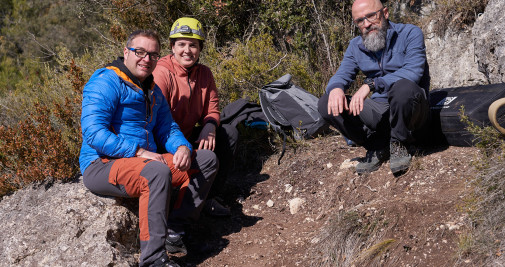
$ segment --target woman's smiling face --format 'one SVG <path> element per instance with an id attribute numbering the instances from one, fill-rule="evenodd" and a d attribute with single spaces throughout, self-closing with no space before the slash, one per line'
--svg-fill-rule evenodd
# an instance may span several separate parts
<path id="1" fill-rule="evenodd" d="M 192 66 L 197 62 L 199 58 L 200 50 L 201 50 L 199 40 L 191 38 L 178 38 L 174 43 L 172 47 L 172 51 L 177 62 L 182 66 L 186 68 L 190 68 Z"/>

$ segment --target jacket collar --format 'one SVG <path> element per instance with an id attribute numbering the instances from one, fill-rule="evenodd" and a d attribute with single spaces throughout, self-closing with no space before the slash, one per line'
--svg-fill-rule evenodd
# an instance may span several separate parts
<path id="1" fill-rule="evenodd" d="M 164 57 L 158 61 L 157 66 L 162 66 L 166 68 L 171 72 L 177 75 L 178 76 L 188 76 L 192 73 L 195 73 L 198 68 L 200 67 L 199 60 L 191 67 L 190 68 L 186 68 L 180 65 L 175 58 L 176 57 L 172 54 L 169 55 Z"/>
<path id="2" fill-rule="evenodd" d="M 146 92 L 152 88 L 154 84 L 154 78 L 152 74 L 145 79 L 143 83 L 136 77 L 131 73 L 124 63 L 124 57 L 118 57 L 117 59 L 110 63 L 105 66 L 107 67 L 111 67 L 115 68 L 124 74 L 125 75 L 118 74 L 120 77 L 132 83 L 141 89 L 145 92 Z"/>

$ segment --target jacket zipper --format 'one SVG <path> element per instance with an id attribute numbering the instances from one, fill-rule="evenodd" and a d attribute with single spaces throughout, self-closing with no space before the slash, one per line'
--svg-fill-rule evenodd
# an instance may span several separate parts
<path id="1" fill-rule="evenodd" d="M 189 97 L 189 102 L 190 102 L 192 95 L 192 89 L 190 81 L 190 73 L 191 75 L 190 71 L 186 71 L 188 75 L 187 77 L 187 81 L 189 88 L 190 92 Z"/>
<path id="2" fill-rule="evenodd" d="M 149 150 L 150 145 L 149 142 L 149 133 L 147 129 L 147 127 L 149 123 L 149 118 L 152 116 L 151 111 L 151 103 L 149 94 L 150 90 L 148 89 L 146 94 L 143 90 L 142 90 L 144 94 L 144 98 L 146 107 L 146 116 L 144 130 L 146 134 L 147 151 L 148 150 Z"/>

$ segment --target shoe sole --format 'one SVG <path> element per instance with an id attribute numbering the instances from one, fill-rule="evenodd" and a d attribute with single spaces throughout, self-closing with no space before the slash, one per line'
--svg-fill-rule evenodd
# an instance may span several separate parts
<path id="1" fill-rule="evenodd" d="M 369 169 L 365 169 L 361 170 L 356 169 L 356 173 L 361 174 L 365 174 L 373 172 L 377 170 L 381 167 L 382 163 L 382 161 L 379 165 L 373 166 L 373 167 Z"/>
<path id="2" fill-rule="evenodd" d="M 165 246 L 166 252 L 169 253 L 180 253 L 187 254 L 187 249 L 176 248 L 172 247 Z"/>
<path id="3" fill-rule="evenodd" d="M 411 164 L 410 160 L 409 163 L 404 165 L 403 164 L 399 166 L 391 166 L 390 164 L 390 168 L 393 174 L 395 174 L 399 172 L 402 172 L 407 171 L 410 167 L 410 162 Z"/>
<path id="4" fill-rule="evenodd" d="M 399 167 L 392 167 L 390 168 L 393 174 L 395 174 L 401 172 L 407 171 L 409 168 L 409 166 L 401 166 Z"/>
<path id="5" fill-rule="evenodd" d="M 180 253 L 187 254 L 187 248 L 169 244 L 165 243 L 165 248 L 166 252 L 171 253 Z"/>

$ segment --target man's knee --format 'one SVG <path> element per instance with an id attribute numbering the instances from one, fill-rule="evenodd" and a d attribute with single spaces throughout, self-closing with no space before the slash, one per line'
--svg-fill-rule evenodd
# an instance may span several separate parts
<path id="1" fill-rule="evenodd" d="M 216 173 L 219 167 L 219 163 L 216 155 L 213 151 L 204 149 L 196 151 L 195 162 L 197 164 L 196 168 L 197 167 L 207 179 Z"/>
<path id="2" fill-rule="evenodd" d="M 407 79 L 403 79 L 399 80 L 393 84 L 388 92 L 388 97 L 390 101 L 393 100 L 398 102 L 399 101 L 411 99 L 414 96 L 425 90 L 421 88 L 421 87 L 414 82 Z"/>
<path id="3" fill-rule="evenodd" d="M 169 166 L 160 162 L 154 160 L 145 165 L 140 174 L 141 176 L 147 178 L 148 182 L 150 188 L 156 188 L 164 190 L 168 190 L 171 185 L 172 179 L 172 174 Z"/>
<path id="4" fill-rule="evenodd" d="M 236 147 L 239 135 L 238 129 L 232 125 L 228 124 L 222 124 L 218 129 L 218 137 L 219 141 L 225 142 L 227 143 L 226 145 L 230 147 L 230 149 L 234 152 Z"/>
<path id="5" fill-rule="evenodd" d="M 318 111 L 322 117 L 326 120 L 329 118 L 328 109 L 328 95 L 326 92 L 318 101 Z"/>

